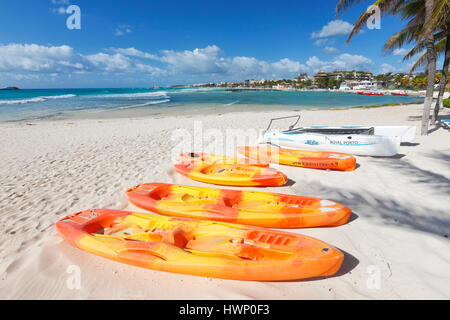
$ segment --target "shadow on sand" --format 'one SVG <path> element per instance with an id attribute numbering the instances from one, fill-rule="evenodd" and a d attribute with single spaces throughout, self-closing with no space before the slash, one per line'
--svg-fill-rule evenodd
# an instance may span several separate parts
<path id="1" fill-rule="evenodd" d="M 414 203 L 406 204 L 389 197 L 383 197 L 366 191 L 362 192 L 352 191 L 340 188 L 330 188 L 317 183 L 312 183 L 307 187 L 318 197 L 322 197 L 336 201 L 352 209 L 352 211 L 362 217 L 369 218 L 381 218 L 388 225 L 394 225 L 398 227 L 408 228 L 440 236 L 448 236 L 450 228 L 450 216 L 442 210 L 437 210 L 422 204 L 420 200 L 421 195 L 417 194 L 410 194 L 411 198 L 420 198 Z M 450 193 L 450 179 L 443 175 L 419 167 L 409 162 L 401 160 L 392 161 L 391 158 L 374 158 L 374 161 L 379 162 L 382 166 L 391 168 L 397 172 L 401 172 L 402 176 L 409 178 L 409 183 L 426 185 L 429 190 L 433 190 L 434 196 L 443 201 L 448 201 Z M 444 166 L 450 163 L 450 153 L 438 152 L 425 155 Z M 407 189 L 404 194 L 408 194 Z M 409 187 L 406 184 L 404 188 Z"/>

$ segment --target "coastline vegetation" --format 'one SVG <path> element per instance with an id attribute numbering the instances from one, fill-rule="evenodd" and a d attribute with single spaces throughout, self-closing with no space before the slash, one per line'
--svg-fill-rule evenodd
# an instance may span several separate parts
<path id="1" fill-rule="evenodd" d="M 207 87 L 232 88 L 272 89 L 285 88 L 305 90 L 314 89 L 337 89 L 345 82 L 350 88 L 358 84 L 363 79 L 375 82 L 381 89 L 392 89 L 417 91 L 426 89 L 428 79 L 426 72 L 413 73 L 394 73 L 390 72 L 376 75 L 374 76 L 369 72 L 353 70 L 352 71 L 344 70 L 336 70 L 333 72 L 325 72 L 321 71 L 321 77 L 310 77 L 305 73 L 300 74 L 294 79 L 248 80 L 237 82 L 232 82 L 210 83 L 194 85 L 196 87 Z M 437 72 L 434 81 L 435 85 L 441 84 L 443 72 Z M 446 79 L 447 86 L 450 85 L 450 78 Z M 170 87 L 175 89 L 175 86 Z"/>
<path id="2" fill-rule="evenodd" d="M 443 106 L 447 108 L 450 108 L 450 98 L 446 98 L 448 99 L 444 99 L 443 102 Z"/>

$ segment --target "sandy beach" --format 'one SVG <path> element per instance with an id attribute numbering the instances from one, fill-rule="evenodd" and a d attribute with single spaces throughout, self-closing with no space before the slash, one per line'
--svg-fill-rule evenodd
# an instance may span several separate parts
<path id="1" fill-rule="evenodd" d="M 202 186 L 209 186 L 178 175 L 172 168 L 172 155 L 180 150 L 201 152 L 199 144 L 185 142 L 176 132 L 195 135 L 200 125 L 204 136 L 202 142 L 204 151 L 214 147 L 207 132 L 225 133 L 227 129 L 248 130 L 265 129 L 270 118 L 298 114 L 293 111 L 262 111 L 199 115 L 181 115 L 49 121 L 34 121 L 0 124 L 0 179 L 0 299 L 449 299 L 450 267 L 450 219 L 448 212 L 450 189 L 450 132 L 442 128 L 435 129 L 427 136 L 417 135 L 415 142 L 401 146 L 399 154 L 392 158 L 357 157 L 358 168 L 352 172 L 334 172 L 274 165 L 293 181 L 286 186 L 258 190 L 325 198 L 339 202 L 353 209 L 353 215 L 347 224 L 334 228 L 298 229 L 289 231 L 318 238 L 336 247 L 345 253 L 344 263 L 339 272 L 331 278 L 285 282 L 251 282 L 215 279 L 154 271 L 114 262 L 82 251 L 63 241 L 55 231 L 55 222 L 66 215 L 90 208 L 137 209 L 128 204 L 124 190 L 140 183 L 160 182 Z M 415 125 L 419 133 L 422 104 L 364 109 L 301 111 L 303 125 Z M 81 287 L 74 289 L 67 285 L 71 266 L 79 267 Z M 450 118 L 450 110 L 444 110 L 441 115 Z"/>

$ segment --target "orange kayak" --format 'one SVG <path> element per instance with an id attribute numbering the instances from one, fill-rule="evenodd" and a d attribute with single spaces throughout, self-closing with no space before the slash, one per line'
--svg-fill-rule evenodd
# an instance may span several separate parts
<path id="1" fill-rule="evenodd" d="M 316 151 L 279 148 L 271 147 L 247 147 L 238 147 L 238 152 L 246 156 L 257 160 L 258 161 L 268 161 L 273 163 L 294 166 L 317 169 L 323 169 L 347 171 L 354 171 L 356 164 L 356 159 L 352 155 L 341 153 Z"/>
<path id="2" fill-rule="evenodd" d="M 182 162 L 174 165 L 176 171 L 194 180 L 212 184 L 235 186 L 283 186 L 287 181 L 287 177 L 283 173 L 271 168 L 236 164 L 222 164 L 199 161 L 197 162 Z"/>
<path id="3" fill-rule="evenodd" d="M 263 167 L 268 167 L 270 162 L 262 162 L 256 161 L 250 158 L 243 158 L 227 156 L 201 153 L 192 152 L 180 154 L 181 160 L 183 162 L 195 162 L 199 161 L 208 162 L 214 162 L 220 164 L 230 164 L 228 165 L 240 164 L 256 166 Z"/>
<path id="4" fill-rule="evenodd" d="M 56 223 L 56 227 L 60 235 L 71 244 L 81 249 L 94 254 L 124 263 L 155 270 L 201 276 L 241 280 L 266 281 L 281 281 L 334 275 L 339 269 L 344 257 L 340 251 L 325 243 L 316 239 L 292 233 L 219 222 L 168 217 L 153 214 L 101 209 L 93 209 L 67 216 Z"/>
<path id="5" fill-rule="evenodd" d="M 147 183 L 128 189 L 126 194 L 130 202 L 140 208 L 164 215 L 180 217 L 211 220 L 251 225 L 260 227 L 281 228 L 330 227 L 345 224 L 351 215 L 350 209 L 336 202 L 324 199 L 265 192 L 217 189 L 158 183 Z"/>

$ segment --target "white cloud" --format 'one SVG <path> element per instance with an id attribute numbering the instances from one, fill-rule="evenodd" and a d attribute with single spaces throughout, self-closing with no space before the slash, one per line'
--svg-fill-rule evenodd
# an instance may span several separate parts
<path id="1" fill-rule="evenodd" d="M 323 38 L 322 38 L 313 42 L 313 45 L 317 46 L 332 45 L 335 43 L 335 39 Z"/>
<path id="2" fill-rule="evenodd" d="M 33 44 L 11 44 L 7 45 L 0 45 L 0 72 L 18 72 L 39 73 L 52 74 L 97 72 L 112 73 L 124 73 L 141 72 L 155 75 L 164 73 L 159 68 L 144 64 L 130 58 L 123 54 L 119 53 L 110 54 L 102 52 L 90 55 L 84 55 L 74 52 L 73 48 L 65 45 L 61 46 L 44 46 Z"/>
<path id="3" fill-rule="evenodd" d="M 46 72 L 50 73 L 54 72 L 63 73 L 86 70 L 90 67 L 84 64 L 84 60 L 82 56 L 74 52 L 73 48 L 65 45 L 61 46 L 42 46 L 34 44 L 11 44 L 0 46 L 0 71 L 17 71 L 40 72 Z"/>
<path id="4" fill-rule="evenodd" d="M 334 69 L 347 70 L 359 69 L 360 70 L 366 70 L 373 66 L 373 62 L 370 59 L 360 55 L 353 55 L 345 53 L 335 57 L 333 61 L 323 61 L 315 56 L 312 57 L 307 60 L 306 65 L 312 69 L 315 73 L 319 70 L 329 71 L 333 71 Z"/>
<path id="5" fill-rule="evenodd" d="M 218 46 L 212 45 L 206 47 L 180 51 L 170 50 L 163 50 L 157 54 L 145 52 L 132 47 L 128 48 L 112 48 L 86 55 L 77 52 L 71 47 L 66 45 L 58 46 L 43 46 L 35 44 L 11 44 L 7 45 L 0 45 L 0 74 L 15 73 L 25 76 L 44 74 L 46 78 L 51 74 L 60 75 L 65 73 L 68 77 L 72 74 L 95 74 L 107 76 L 116 74 L 145 75 L 154 77 L 163 76 L 172 79 L 191 79 L 195 77 L 199 79 L 212 79 L 234 80 L 266 78 L 292 78 L 303 72 L 315 72 L 320 69 L 331 71 L 335 69 L 359 69 L 365 70 L 374 65 L 371 60 L 361 55 L 341 54 L 329 61 L 323 61 L 315 56 L 308 59 L 306 63 L 285 58 L 275 61 L 264 61 L 254 57 L 238 56 L 226 56 Z"/>
<path id="6" fill-rule="evenodd" d="M 61 15 L 66 14 L 66 7 L 59 7 L 57 8 L 51 8 L 52 13 L 53 12 Z"/>
<path id="7" fill-rule="evenodd" d="M 211 45 L 201 49 L 197 48 L 191 51 L 189 50 L 179 51 L 167 50 L 163 50 L 160 59 L 163 62 L 168 64 L 172 72 L 177 73 L 190 73 L 197 74 L 202 73 L 206 74 L 217 73 L 222 73 L 226 71 L 226 63 L 223 58 L 220 57 L 221 49 L 215 45 Z"/>
<path id="8" fill-rule="evenodd" d="M 110 54 L 105 53 L 101 52 L 96 54 L 90 55 L 85 56 L 86 60 L 93 64 L 98 71 L 108 73 L 129 73 L 140 72 L 147 73 L 153 75 L 160 75 L 164 72 L 160 69 L 146 64 L 141 63 L 130 58 L 120 53 Z"/>
<path id="9" fill-rule="evenodd" d="M 272 70 L 273 68 L 273 73 L 281 75 L 286 75 L 297 74 L 302 72 L 306 72 L 308 69 L 306 66 L 296 61 L 293 61 L 287 58 L 284 58 L 277 62 L 271 64 Z"/>
<path id="10" fill-rule="evenodd" d="M 336 53 L 340 51 L 337 48 L 329 46 L 326 46 L 323 50 L 324 52 L 331 53 Z"/>
<path id="11" fill-rule="evenodd" d="M 311 34 L 311 38 L 323 38 L 332 36 L 343 35 L 349 34 L 353 28 L 353 25 L 345 21 L 341 20 L 332 20 L 319 31 L 314 32 Z"/>
<path id="12" fill-rule="evenodd" d="M 253 78 L 260 77 L 264 75 L 272 74 L 270 69 L 270 64 L 264 61 L 259 60 L 253 57 L 235 57 L 229 62 L 228 60 L 227 65 L 225 70 L 235 78 L 240 78 L 244 77 L 249 78 Z"/>
<path id="13" fill-rule="evenodd" d="M 313 42 L 313 45 L 318 46 L 322 46 L 326 44 L 327 44 L 328 40 L 327 38 L 322 38 L 324 39 L 319 39 Z"/>
<path id="14" fill-rule="evenodd" d="M 398 65 L 394 66 L 386 63 L 381 64 L 381 65 L 378 71 L 380 73 L 386 73 L 390 72 L 395 73 L 409 73 L 410 70 L 414 64 L 414 62 L 410 62 L 405 64 L 403 64 L 402 61 L 398 62 Z"/>
<path id="15" fill-rule="evenodd" d="M 126 56 L 129 56 L 142 58 L 155 60 L 159 60 L 159 57 L 156 55 L 144 52 L 136 49 L 137 48 L 131 47 L 129 48 L 115 48 L 111 49 L 111 51 L 122 54 Z"/>
<path id="16" fill-rule="evenodd" d="M 214 45 L 200 49 L 198 48 L 191 51 L 187 50 L 183 51 L 163 50 L 159 61 L 167 63 L 171 72 L 176 73 L 205 74 L 218 74 L 235 78 L 240 78 L 244 77 L 248 78 L 269 77 L 289 77 L 297 75 L 300 72 L 305 72 L 308 68 L 304 65 L 298 62 L 285 58 L 275 62 L 271 63 L 251 57 L 240 56 L 236 57 L 224 57 L 222 50 L 218 47 Z"/>
<path id="17" fill-rule="evenodd" d="M 99 69 L 103 70 L 107 72 L 122 72 L 130 69 L 132 64 L 131 60 L 125 56 L 117 53 L 112 55 L 104 53 L 99 53 L 95 54 L 86 56 L 86 59 Z"/>
<path id="18" fill-rule="evenodd" d="M 393 51 L 393 55 L 398 56 L 403 56 L 407 54 L 410 50 L 405 48 L 398 48 Z"/>
<path id="19" fill-rule="evenodd" d="M 114 35 L 119 36 L 121 36 L 125 34 L 133 32 L 130 26 L 125 24 L 120 24 L 122 25 L 118 25 L 114 33 Z"/>
<path id="20" fill-rule="evenodd" d="M 379 72 L 381 73 L 396 72 L 396 68 L 393 66 L 389 64 L 385 63 L 383 63 L 380 67 Z"/>
<path id="21" fill-rule="evenodd" d="M 51 2 L 53 5 L 60 6 L 56 8 L 54 7 L 49 9 L 54 13 L 59 14 L 61 15 L 66 14 L 66 8 L 70 5 L 70 1 L 68 0 L 51 0 Z"/>

